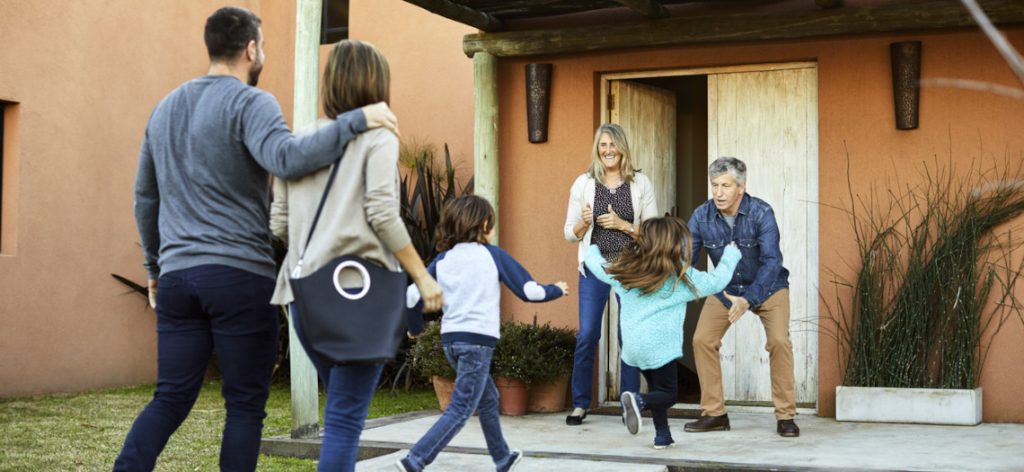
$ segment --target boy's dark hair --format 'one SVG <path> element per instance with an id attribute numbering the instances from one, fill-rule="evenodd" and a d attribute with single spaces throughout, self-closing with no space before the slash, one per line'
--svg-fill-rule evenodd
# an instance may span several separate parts
<path id="1" fill-rule="evenodd" d="M 232 60 L 238 57 L 251 41 L 259 41 L 259 29 L 261 25 L 261 19 L 253 13 L 245 9 L 234 7 L 223 7 L 215 12 L 207 19 L 204 34 L 204 39 L 208 52 L 211 61 L 221 61 Z"/>
<path id="2" fill-rule="evenodd" d="M 458 243 L 469 242 L 486 243 L 485 234 L 493 228 L 495 223 L 495 216 L 493 208 L 487 200 L 481 197 L 473 195 L 466 195 L 453 200 L 443 209 L 440 223 L 437 230 L 437 248 L 439 252 L 449 250 Z"/>

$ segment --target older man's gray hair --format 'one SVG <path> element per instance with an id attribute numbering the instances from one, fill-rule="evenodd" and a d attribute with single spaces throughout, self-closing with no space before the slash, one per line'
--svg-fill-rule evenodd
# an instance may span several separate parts
<path id="1" fill-rule="evenodd" d="M 746 166 L 743 161 L 734 157 L 719 157 L 710 164 L 708 169 L 709 179 L 713 180 L 718 177 L 727 173 L 731 173 L 738 184 L 745 184 L 746 178 Z"/>

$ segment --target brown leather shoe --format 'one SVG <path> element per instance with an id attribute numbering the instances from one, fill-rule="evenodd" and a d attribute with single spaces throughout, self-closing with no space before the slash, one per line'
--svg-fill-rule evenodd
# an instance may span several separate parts
<path id="1" fill-rule="evenodd" d="M 793 419 L 787 419 L 785 420 L 778 420 L 777 425 L 777 431 L 780 436 L 787 437 L 797 437 L 800 435 L 800 431 L 798 427 Z"/>
<path id="2" fill-rule="evenodd" d="M 730 430 L 730 425 L 727 413 L 720 416 L 701 416 L 698 420 L 684 424 L 684 432 L 704 432 L 720 430 L 725 431 Z"/>

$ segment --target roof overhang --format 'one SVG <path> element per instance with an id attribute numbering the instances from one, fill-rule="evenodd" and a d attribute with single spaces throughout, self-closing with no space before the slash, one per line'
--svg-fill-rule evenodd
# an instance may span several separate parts
<path id="1" fill-rule="evenodd" d="M 466 35 L 463 42 L 464 53 L 471 57 L 478 51 L 504 57 L 575 53 L 640 47 L 685 45 L 923 31 L 977 26 L 968 12 L 957 0 L 886 1 L 798 0 L 763 1 L 714 0 L 708 1 L 676 0 L 506 0 L 404 0 L 440 15 L 480 29 L 482 33 Z M 995 24 L 1024 24 L 1024 6 L 1020 0 L 978 0 L 980 5 Z"/>

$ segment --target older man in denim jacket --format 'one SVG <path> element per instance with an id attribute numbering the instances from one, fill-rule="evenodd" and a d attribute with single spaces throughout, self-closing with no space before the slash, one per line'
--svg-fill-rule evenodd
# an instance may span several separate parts
<path id="1" fill-rule="evenodd" d="M 721 340 L 731 325 L 749 310 L 762 319 L 767 337 L 766 349 L 769 353 L 772 389 L 778 435 L 789 437 L 799 436 L 799 429 L 792 419 L 796 416 L 793 353 L 789 333 L 790 308 L 788 286 L 789 271 L 783 267 L 779 242 L 780 234 L 772 207 L 764 201 L 745 193 L 746 166 L 740 159 L 722 156 L 708 166 L 713 198 L 698 207 L 690 218 L 688 226 L 693 235 L 692 258 L 697 261 L 702 245 L 714 264 L 718 264 L 726 246 L 735 241 L 741 250 L 742 258 L 730 283 L 724 291 L 708 298 L 701 313 L 693 340 L 694 354 L 701 387 L 701 419 L 685 424 L 685 432 L 700 432 L 731 429 L 725 408 L 719 352 Z"/>

